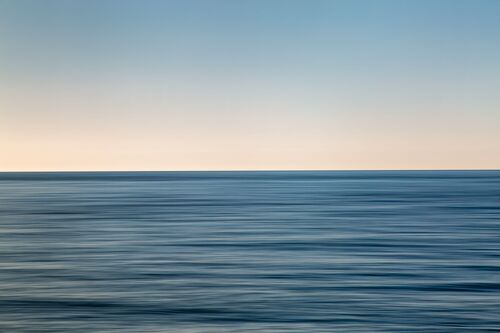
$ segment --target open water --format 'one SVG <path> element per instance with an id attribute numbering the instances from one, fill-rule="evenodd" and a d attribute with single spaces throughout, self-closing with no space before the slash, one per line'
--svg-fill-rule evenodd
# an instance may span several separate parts
<path id="1" fill-rule="evenodd" d="M 0 173 L 0 332 L 177 332 L 181 333 L 270 332 L 365 332 L 423 332 L 427 333 L 500 332 L 500 171 L 354 171 L 350 172 L 305 171 L 301 172 L 137 172 L 97 173 Z"/>

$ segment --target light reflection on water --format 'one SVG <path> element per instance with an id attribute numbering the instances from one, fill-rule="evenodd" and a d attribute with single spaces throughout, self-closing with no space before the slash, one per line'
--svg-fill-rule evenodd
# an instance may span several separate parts
<path id="1" fill-rule="evenodd" d="M 500 322 L 500 171 L 409 172 L 165 172 L 143 173 L 0 173 L 0 332 L 377 332 L 498 332 Z"/>

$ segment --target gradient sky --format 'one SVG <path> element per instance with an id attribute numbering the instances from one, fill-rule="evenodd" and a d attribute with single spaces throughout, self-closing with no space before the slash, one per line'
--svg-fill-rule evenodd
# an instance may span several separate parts
<path id="1" fill-rule="evenodd" d="M 161 0 L 0 0 L 0 170 L 193 170 L 256 169 L 500 169 L 500 0 Z"/>

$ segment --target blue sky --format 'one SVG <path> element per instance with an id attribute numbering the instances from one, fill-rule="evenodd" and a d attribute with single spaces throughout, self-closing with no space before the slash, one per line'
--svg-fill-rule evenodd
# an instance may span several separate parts
<path id="1" fill-rule="evenodd" d="M 84 0 L 0 0 L 0 95 L 0 147 L 4 153 L 0 158 L 0 170 L 115 170 L 226 169 L 375 169 L 500 168 L 500 2 L 483 0 L 348 0 L 344 1 L 292 0 L 177 0 Z"/>

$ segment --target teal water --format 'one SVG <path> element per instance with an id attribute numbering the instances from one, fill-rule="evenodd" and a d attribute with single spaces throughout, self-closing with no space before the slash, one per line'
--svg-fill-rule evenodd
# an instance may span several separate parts
<path id="1" fill-rule="evenodd" d="M 397 171 L 304 172 L 166 172 L 80 173 L 0 173 L 0 332 L 6 332 L 419 332 L 500 332 L 500 171 Z"/>

